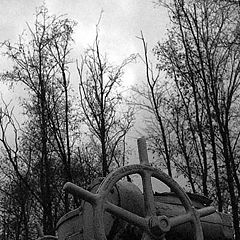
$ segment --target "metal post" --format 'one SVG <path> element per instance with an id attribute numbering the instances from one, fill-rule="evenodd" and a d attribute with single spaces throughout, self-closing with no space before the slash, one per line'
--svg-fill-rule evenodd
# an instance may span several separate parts
<path id="1" fill-rule="evenodd" d="M 142 137 L 137 140 L 138 149 L 140 164 L 150 165 L 149 164 L 147 149 L 146 141 L 145 137 Z"/>

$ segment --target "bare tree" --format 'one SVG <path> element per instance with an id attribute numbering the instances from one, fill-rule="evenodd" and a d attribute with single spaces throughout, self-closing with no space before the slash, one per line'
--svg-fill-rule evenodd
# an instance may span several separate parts
<path id="1" fill-rule="evenodd" d="M 32 231 L 29 228 L 29 222 L 33 204 L 42 206 L 42 202 L 39 193 L 30 180 L 32 176 L 30 168 L 31 157 L 23 155 L 19 140 L 20 138 L 20 127 L 13 115 L 14 108 L 9 103 L 7 104 L 2 98 L 0 110 L 0 144 L 1 156 L 0 154 L 1 165 L 0 169 L 2 178 L 4 178 L 1 184 L 0 192 L 2 197 L 1 202 L 1 211 L 3 226 L 3 234 L 6 239 L 20 239 L 21 235 L 25 239 L 29 239 Z"/>
<path id="2" fill-rule="evenodd" d="M 75 23 L 64 17 L 49 16 L 47 8 L 44 5 L 37 10 L 35 25 L 32 27 L 28 26 L 28 39 L 25 38 L 26 34 L 20 36 L 18 44 L 11 44 L 8 40 L 2 44 L 5 49 L 5 55 L 13 61 L 14 66 L 12 71 L 7 72 L 2 75 L 3 79 L 24 86 L 28 92 L 29 96 L 23 103 L 23 107 L 28 118 L 27 127 L 23 137 L 26 144 L 30 146 L 34 144 L 34 151 L 30 150 L 34 153 L 35 163 L 34 169 L 39 172 L 39 180 L 38 185 L 40 189 L 40 196 L 43 212 L 42 219 L 45 234 L 55 234 L 54 203 L 55 185 L 54 180 L 58 178 L 54 167 L 57 157 L 60 157 L 60 162 L 64 167 L 65 181 L 72 180 L 70 168 L 71 161 L 70 148 L 70 107 L 68 91 L 69 87 L 68 71 L 70 44 L 72 40 L 71 36 Z M 68 210 L 68 202 L 65 198 L 65 206 Z M 35 141 L 39 141 L 37 145 Z"/>
<path id="3" fill-rule="evenodd" d="M 149 60 L 147 45 L 142 33 L 140 39 L 143 44 L 144 56 L 142 57 L 140 56 L 144 63 L 145 67 L 146 87 L 141 88 L 140 86 L 136 87 L 133 87 L 133 91 L 137 94 L 137 99 L 135 102 L 141 109 L 150 113 L 150 118 L 146 119 L 146 129 L 147 133 L 152 145 L 152 149 L 154 152 L 158 152 L 160 157 L 162 157 L 168 172 L 168 175 L 172 177 L 171 154 L 171 148 L 169 140 L 171 134 L 168 130 L 165 125 L 166 121 L 164 120 L 163 111 L 163 104 L 165 96 L 166 88 L 161 82 L 160 77 L 160 69 L 153 69 L 153 65 Z M 141 100 L 143 101 L 139 100 L 139 96 Z"/>
<path id="4" fill-rule="evenodd" d="M 195 150 L 198 154 L 202 170 L 202 177 L 203 191 L 205 195 L 209 194 L 207 189 L 211 174 L 211 164 L 213 164 L 214 181 L 215 185 L 219 209 L 222 210 L 224 201 L 222 197 L 221 186 L 220 174 L 226 174 L 226 178 L 231 201 L 236 239 L 240 238 L 238 213 L 239 183 L 238 172 L 237 167 L 239 162 L 235 156 L 237 155 L 236 148 L 238 144 L 239 130 L 235 127 L 238 122 L 239 117 L 236 109 L 239 102 L 239 41 L 238 32 L 239 18 L 238 5 L 233 2 L 224 1 L 220 2 L 204 1 L 194 1 L 188 4 L 183 1 L 173 0 L 175 1 L 159 1 L 169 10 L 172 27 L 168 32 L 168 39 L 163 43 L 159 43 L 155 50 L 160 62 L 159 67 L 166 72 L 168 77 L 174 80 L 176 89 L 184 104 L 189 128 L 196 146 Z M 225 166 L 225 172 L 220 172 L 219 166 L 222 165 L 222 160 Z M 187 100 L 191 99 L 191 109 Z"/>
<path id="5" fill-rule="evenodd" d="M 123 98 L 119 90 L 123 73 L 123 69 L 128 63 L 132 61 L 133 57 L 125 60 L 123 62 L 120 66 L 114 66 L 110 65 L 105 57 L 101 55 L 100 46 L 99 48 L 98 32 L 93 47 L 88 49 L 82 58 L 80 66 L 78 68 L 80 82 L 79 87 L 81 108 L 83 112 L 83 118 L 87 125 L 93 137 L 97 139 L 96 144 L 99 144 L 101 150 L 99 156 L 101 160 L 102 168 L 102 175 L 105 176 L 109 171 L 109 167 L 113 162 L 116 151 L 120 144 L 124 144 L 124 138 L 128 131 L 131 127 L 133 122 L 133 109 L 123 104 Z"/>

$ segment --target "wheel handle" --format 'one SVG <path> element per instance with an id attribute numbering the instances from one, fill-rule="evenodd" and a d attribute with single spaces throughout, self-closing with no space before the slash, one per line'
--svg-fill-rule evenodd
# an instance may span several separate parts
<path id="1" fill-rule="evenodd" d="M 124 166 L 111 173 L 107 176 L 99 187 L 97 193 L 92 193 L 71 183 L 67 183 L 64 185 L 64 189 L 71 193 L 79 196 L 83 199 L 91 204 L 93 208 L 93 223 L 94 235 L 96 240 L 107 240 L 104 229 L 104 220 L 103 222 L 104 210 L 128 222 L 137 226 L 144 231 L 142 239 L 147 240 L 153 239 L 156 237 L 162 237 L 163 240 L 165 235 L 172 227 L 188 222 L 191 222 L 193 226 L 195 240 L 204 240 L 200 219 L 201 216 L 205 216 L 214 213 L 215 209 L 212 207 L 208 207 L 198 210 L 195 209 L 190 199 L 183 189 L 178 185 L 179 184 L 163 172 L 148 165 L 135 164 L 135 165 Z M 138 174 L 142 177 L 144 199 L 145 217 L 139 216 L 107 201 L 107 197 L 110 191 L 119 180 L 126 176 L 131 175 L 132 174 Z M 157 216 L 151 182 L 151 177 L 156 178 L 164 183 L 174 191 L 181 201 L 186 211 L 185 214 L 169 218 L 165 216 Z"/>

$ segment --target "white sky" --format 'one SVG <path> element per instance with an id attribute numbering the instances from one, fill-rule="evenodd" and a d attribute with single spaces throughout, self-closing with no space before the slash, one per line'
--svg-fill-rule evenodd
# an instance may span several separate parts
<path id="1" fill-rule="evenodd" d="M 75 29 L 74 35 L 75 45 L 73 51 L 73 58 L 78 58 L 83 52 L 83 50 L 93 43 L 96 31 L 95 27 L 98 21 L 101 11 L 104 11 L 101 22 L 99 38 L 102 52 L 107 54 L 109 61 L 115 64 L 119 64 L 130 55 L 143 52 L 142 43 L 136 36 L 140 36 L 140 31 L 143 32 L 145 39 L 148 43 L 148 50 L 152 49 L 158 41 L 163 39 L 168 22 L 168 16 L 166 10 L 159 7 L 155 8 L 154 0 L 62 0 L 44 0 L 50 14 L 60 15 L 65 14 L 71 19 L 78 23 Z M 27 22 L 31 25 L 35 18 L 34 16 L 36 8 L 40 6 L 43 1 L 35 0 L 0 0 L 0 41 L 9 40 L 13 43 L 17 41 L 18 37 L 27 27 Z M 144 65 L 139 61 L 130 65 L 125 69 L 124 84 L 128 87 L 144 80 Z M 9 90 L 7 86 L 0 83 L 0 95 L 2 94 L 7 103 L 13 98 L 13 104 L 21 94 L 22 89 Z M 9 69 L 10 63 L 4 56 L 0 55 L 0 72 Z M 73 75 L 72 80 L 78 85 L 78 79 Z M 132 153 L 133 157 L 137 155 L 137 148 Z M 73 68 L 76 72 L 76 68 L 73 65 Z M 133 144 L 136 145 L 135 138 Z"/>
<path id="2" fill-rule="evenodd" d="M 152 0 L 58 0 L 44 0 L 50 14 L 60 15 L 65 14 L 71 19 L 77 22 L 74 34 L 75 46 L 73 46 L 73 59 L 78 58 L 83 54 L 83 50 L 93 43 L 96 31 L 96 27 L 101 11 L 104 11 L 101 21 L 99 38 L 102 52 L 107 54 L 109 61 L 115 64 L 119 64 L 130 55 L 143 52 L 142 43 L 137 37 L 142 30 L 148 44 L 149 49 L 153 48 L 157 41 L 163 39 L 168 19 L 166 10 L 159 7 L 156 8 Z M 27 27 L 26 23 L 31 24 L 35 19 L 34 15 L 37 7 L 41 5 L 43 1 L 35 0 L 0 0 L 0 41 L 9 40 L 13 43 L 17 42 L 19 36 Z M 145 73 L 143 64 L 139 61 L 126 66 L 124 77 L 124 85 L 128 87 L 139 82 L 143 81 Z M 0 95 L 2 94 L 7 103 L 13 98 L 13 104 L 17 103 L 19 98 L 23 93 L 21 88 L 16 88 L 10 91 L 7 86 L 0 83 Z M 4 56 L 0 55 L 0 73 L 6 70 L 11 66 L 9 61 Z M 78 78 L 76 72 L 76 66 L 72 66 L 73 71 L 71 78 L 74 86 L 78 86 Z"/>
<path id="3" fill-rule="evenodd" d="M 93 43 L 95 32 L 95 27 L 100 15 L 101 10 L 104 11 L 100 26 L 100 42 L 102 49 L 113 63 L 119 64 L 123 59 L 134 53 L 142 53 L 142 48 L 141 41 L 135 37 L 140 35 L 140 31 L 142 30 L 147 41 L 150 49 L 155 45 L 157 41 L 162 39 L 166 26 L 168 18 L 165 10 L 161 8 L 155 8 L 153 1 L 149 0 L 59 0 L 45 0 L 45 4 L 49 10 L 50 14 L 66 14 L 70 19 L 75 20 L 78 24 L 75 29 L 74 38 L 76 46 L 74 48 L 74 57 L 77 58 L 88 45 Z M 18 35 L 26 28 L 26 22 L 31 23 L 34 19 L 35 8 L 41 6 L 41 1 L 35 0 L 0 0 L 0 42 L 8 39 L 16 43 Z M 132 66 L 127 68 L 125 78 L 128 85 L 137 80 L 139 71 L 139 66 Z M 0 72 L 8 67 L 9 63 L 6 59 L 0 56 Z"/>
<path id="4" fill-rule="evenodd" d="M 153 48 L 157 41 L 163 39 L 168 19 L 166 11 L 162 8 L 158 7 L 156 8 L 152 0 L 60 0 L 44 0 L 50 14 L 60 15 L 65 14 L 71 19 L 77 22 L 74 34 L 75 46 L 73 46 L 73 58 L 78 58 L 83 52 L 83 50 L 93 43 L 96 31 L 96 27 L 101 11 L 104 10 L 100 25 L 100 32 L 99 37 L 100 41 L 100 45 L 102 52 L 107 54 L 109 61 L 115 64 L 119 64 L 130 55 L 134 53 L 142 53 L 142 42 L 137 38 L 142 30 L 148 44 L 149 49 Z M 0 0 L 0 41 L 9 40 L 13 43 L 17 42 L 19 36 L 27 27 L 26 23 L 31 24 L 35 19 L 35 11 L 42 3 L 42 1 L 36 0 Z M 128 87 L 141 81 L 144 79 L 144 65 L 140 61 L 129 65 L 125 68 L 124 85 Z M 10 91 L 7 86 L 0 84 L 0 93 L 8 103 L 11 98 L 15 99 L 12 103 L 16 103 L 23 90 L 20 87 Z M 4 56 L 0 55 L 0 73 L 9 68 L 10 63 Z M 72 76 L 73 85 L 78 85 L 78 78 L 75 72 Z M 71 68 L 76 72 L 76 67 L 74 66 Z"/>
<path id="5" fill-rule="evenodd" d="M 50 14 L 60 15 L 65 14 L 71 19 L 77 22 L 74 33 L 75 44 L 72 53 L 73 59 L 79 58 L 85 48 L 92 44 L 94 40 L 96 31 L 96 27 L 101 11 L 103 11 L 102 18 L 100 24 L 100 32 L 99 36 L 100 42 L 100 47 L 103 53 L 106 53 L 110 62 L 114 64 L 119 64 L 126 58 L 132 54 L 143 53 L 142 42 L 136 37 L 140 35 L 140 31 L 142 31 L 148 43 L 149 50 L 153 48 L 158 41 L 164 38 L 168 18 L 166 10 L 159 7 L 155 7 L 154 0 L 60 0 L 44 0 Z M 43 2 L 38 0 L 0 0 L 0 41 L 9 40 L 13 43 L 18 42 L 18 37 L 27 27 L 27 22 L 30 26 L 35 19 L 36 8 L 40 6 Z M 136 63 L 132 63 L 125 68 L 124 80 L 124 84 L 127 88 L 144 80 L 145 73 L 143 64 L 140 60 Z M 8 86 L 0 84 L 0 93 L 7 102 L 14 98 L 13 104 L 18 102 L 18 98 L 23 94 L 23 89 L 19 88 L 9 91 Z M 0 54 L 0 73 L 6 70 L 11 66 L 10 61 Z M 71 75 L 72 85 L 77 86 L 78 82 L 77 70 L 74 63 L 71 68 Z"/>

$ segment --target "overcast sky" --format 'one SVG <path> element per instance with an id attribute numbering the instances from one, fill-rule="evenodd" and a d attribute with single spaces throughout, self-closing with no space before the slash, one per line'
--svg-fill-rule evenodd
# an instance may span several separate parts
<path id="1" fill-rule="evenodd" d="M 140 36 L 140 31 L 143 32 L 145 39 L 148 43 L 148 48 L 152 49 L 158 41 L 163 39 L 168 21 L 167 11 L 162 8 L 156 7 L 153 0 L 61 0 L 44 0 L 51 16 L 53 14 L 57 15 L 66 14 L 68 18 L 76 21 L 77 25 L 75 29 L 74 36 L 75 44 L 73 52 L 74 58 L 78 58 L 83 52 L 83 50 L 93 43 L 96 31 L 96 26 L 101 12 L 103 9 L 103 15 L 101 20 L 99 37 L 100 41 L 100 45 L 102 52 L 106 52 L 109 60 L 115 64 L 119 64 L 130 55 L 143 52 L 142 43 L 136 36 Z M 37 9 L 43 2 L 38 0 L 0 0 L 0 41 L 9 40 L 13 43 L 17 41 L 18 37 L 27 27 L 26 23 L 32 24 L 35 19 L 34 15 Z M 132 84 L 136 84 L 144 79 L 144 65 L 139 61 L 138 63 L 130 64 L 125 71 L 125 76 L 124 80 L 127 87 Z M 8 87 L 5 86 L 0 83 L 0 91 L 7 102 L 12 98 L 16 101 L 21 93 L 19 89 L 9 91 Z M 10 63 L 4 56 L 0 55 L 0 72 L 6 70 L 10 67 Z M 131 154 L 135 155 L 138 153 L 134 152 Z"/>
<path id="2" fill-rule="evenodd" d="M 109 60 L 115 64 L 119 64 L 130 55 L 143 52 L 142 43 L 136 36 L 140 36 L 140 31 L 142 31 L 148 43 L 148 48 L 152 49 L 159 40 L 163 39 L 168 21 L 167 12 L 163 8 L 155 7 L 153 0 L 58 0 L 45 0 L 45 4 L 49 11 L 50 15 L 54 14 L 57 15 L 66 14 L 68 18 L 76 21 L 77 25 L 74 32 L 75 45 L 73 47 L 73 58 L 78 58 L 83 52 L 83 50 L 93 43 L 96 31 L 96 27 L 101 11 L 103 11 L 100 27 L 100 32 L 99 36 L 101 51 L 107 54 Z M 17 42 L 19 36 L 27 26 L 26 22 L 31 26 L 35 19 L 36 8 L 40 6 L 43 2 L 38 0 L 0 0 L 0 41 L 9 40 L 13 43 Z M 143 63 L 139 62 L 131 64 L 125 69 L 124 84 L 128 87 L 143 80 L 145 75 Z M 19 98 L 23 93 L 21 88 L 16 88 L 14 90 L 9 91 L 8 87 L 0 83 L 0 92 L 7 103 L 13 98 L 13 104 L 18 103 Z M 0 55 L 0 72 L 7 70 L 11 65 L 4 56 Z M 72 80 L 74 85 L 78 86 L 78 78 L 76 77 L 76 67 L 73 66 Z M 22 111 L 15 106 L 15 112 Z"/>
<path id="3" fill-rule="evenodd" d="M 141 41 L 135 37 L 140 35 L 140 31 L 143 31 L 145 37 L 148 43 L 150 49 L 155 45 L 157 41 L 163 39 L 168 19 L 165 10 L 159 7 L 155 7 L 153 1 L 149 0 L 69 0 L 45 0 L 45 4 L 49 10 L 50 14 L 66 14 L 70 19 L 75 20 L 78 24 L 75 29 L 74 36 L 75 43 L 73 55 L 77 58 L 88 45 L 93 43 L 95 34 L 95 27 L 102 10 L 104 11 L 100 26 L 100 39 L 102 51 L 107 53 L 107 55 L 112 62 L 118 64 L 132 53 L 142 53 L 142 48 Z M 31 24 L 35 19 L 34 15 L 36 8 L 40 6 L 42 2 L 38 0 L 0 0 L 0 41 L 9 40 L 12 42 L 16 42 L 19 34 L 21 34 L 23 30 L 27 28 L 26 23 Z M 138 80 L 139 76 L 139 66 L 132 65 L 126 69 L 125 83 L 130 84 Z M 0 71 L 7 69 L 10 63 L 0 56 Z"/>

